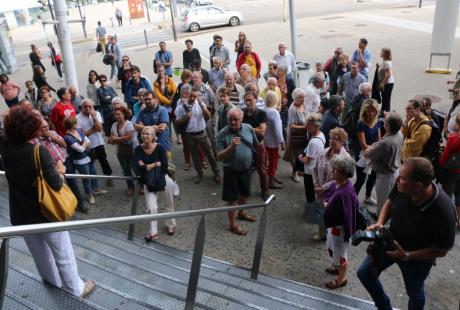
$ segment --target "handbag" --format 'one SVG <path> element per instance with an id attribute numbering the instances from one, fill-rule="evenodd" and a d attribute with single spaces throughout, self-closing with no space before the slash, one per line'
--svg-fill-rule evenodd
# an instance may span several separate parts
<path id="1" fill-rule="evenodd" d="M 371 221 L 371 215 L 370 215 L 368 210 L 363 206 L 360 205 L 356 213 L 356 230 L 366 230 L 366 228 L 370 225 Z"/>
<path id="2" fill-rule="evenodd" d="M 308 141 L 308 132 L 307 132 L 306 128 L 291 128 L 290 131 L 289 147 L 295 149 L 300 149 L 304 150 L 307 145 Z"/>
<path id="3" fill-rule="evenodd" d="M 460 152 L 456 153 L 453 153 L 447 160 L 442 167 L 446 170 L 448 171 L 460 169 Z"/>
<path id="4" fill-rule="evenodd" d="M 55 63 L 61 63 L 62 61 L 62 56 L 60 54 L 56 54 L 54 58 Z"/>
<path id="5" fill-rule="evenodd" d="M 107 65 L 111 65 L 114 61 L 114 56 L 109 54 L 105 54 L 103 58 L 103 63 Z"/>
<path id="6" fill-rule="evenodd" d="M 325 208 L 322 206 L 320 202 L 316 201 L 312 202 L 313 203 L 306 202 L 304 208 L 304 212 L 303 217 L 306 223 L 315 224 L 320 225 L 323 221 L 323 216 L 325 212 Z"/>
<path id="7" fill-rule="evenodd" d="M 190 119 L 188 117 L 184 117 L 180 119 L 176 119 L 174 123 L 174 128 L 176 133 L 179 134 L 185 133 L 186 129 Z M 186 113 L 189 113 L 190 111 L 186 104 L 182 104 L 182 106 Z"/>
<path id="8" fill-rule="evenodd" d="M 117 158 L 127 159 L 129 159 L 133 157 L 133 153 L 132 144 L 130 143 L 120 143 L 118 146 Z M 116 126 L 117 133 L 119 137 L 122 137 L 118 128 L 118 126 Z"/>
<path id="9" fill-rule="evenodd" d="M 97 54 L 98 53 L 102 52 L 102 47 L 100 43 L 97 43 L 96 50 Z"/>
<path id="10" fill-rule="evenodd" d="M 38 200 L 41 214 L 50 221 L 66 221 L 71 218 L 77 205 L 77 199 L 65 182 L 63 184 L 60 190 L 56 191 L 49 186 L 46 180 L 43 176 L 43 170 L 41 164 L 39 150 L 39 145 L 37 144 L 34 149 L 34 156 L 37 173 L 37 184 Z"/>

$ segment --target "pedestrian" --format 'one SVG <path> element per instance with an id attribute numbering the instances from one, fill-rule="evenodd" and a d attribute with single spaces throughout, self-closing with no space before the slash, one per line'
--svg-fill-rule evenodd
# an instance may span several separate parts
<path id="1" fill-rule="evenodd" d="M 308 85 L 305 89 L 305 109 L 307 113 L 318 113 L 321 98 L 320 94 L 324 87 L 325 81 L 324 77 L 321 74 L 317 73 L 312 76 Z"/>
<path id="2" fill-rule="evenodd" d="M 104 54 L 106 50 L 107 40 L 106 34 L 107 34 L 105 26 L 104 28 L 99 20 L 98 23 L 97 21 L 98 26 L 96 29 L 96 37 L 99 43 L 99 47 L 101 51 L 102 54 Z"/>
<path id="3" fill-rule="evenodd" d="M 70 100 L 70 95 L 69 90 L 63 87 L 57 90 L 57 95 L 59 100 L 56 104 L 52 110 L 50 115 L 50 119 L 54 126 L 58 134 L 62 137 L 66 136 L 67 130 L 64 124 L 64 119 L 70 117 L 76 117 L 76 112 Z"/>
<path id="4" fill-rule="evenodd" d="M 123 26 L 123 14 L 120 8 L 116 7 L 115 14 L 119 27 Z"/>
<path id="5" fill-rule="evenodd" d="M 41 97 L 37 104 L 37 110 L 45 117 L 50 117 L 51 114 L 57 102 L 57 100 L 53 97 L 52 97 L 49 89 L 47 86 L 43 86 L 39 89 L 39 93 Z"/>
<path id="6" fill-rule="evenodd" d="M 214 41 L 215 45 L 211 50 L 210 55 L 210 59 L 213 59 L 214 57 L 218 57 L 222 60 L 222 64 L 223 68 L 228 68 L 228 66 L 230 62 L 230 54 L 228 48 L 223 45 L 223 39 L 220 35 L 216 35 L 215 37 L 214 35 Z M 213 63 L 211 63 L 211 68 L 213 65 Z"/>
<path id="7" fill-rule="evenodd" d="M 50 86 L 46 80 L 46 77 L 43 70 L 41 66 L 37 65 L 33 67 L 33 79 L 32 79 L 38 89 L 39 89 L 43 86 L 47 86 L 50 91 L 56 92 L 56 91 L 51 85 Z"/>
<path id="8" fill-rule="evenodd" d="M 170 77 L 172 77 L 173 72 L 172 68 L 173 60 L 173 55 L 170 51 L 166 49 L 166 42 L 162 41 L 159 44 L 160 50 L 155 53 L 155 55 L 153 65 L 154 73 L 157 73 L 157 68 L 162 65 L 163 66 L 165 70 L 165 74 Z"/>
<path id="9" fill-rule="evenodd" d="M 257 85 L 257 79 L 251 76 L 250 69 L 249 65 L 245 64 L 242 64 L 239 70 L 240 75 L 239 79 L 236 80 L 236 84 L 238 84 L 242 86 L 243 88 L 247 85 L 251 83 Z"/>
<path id="10" fill-rule="evenodd" d="M 177 87 L 175 82 L 170 76 L 166 75 L 165 67 L 161 65 L 157 67 L 157 78 L 154 83 L 153 87 L 156 97 L 158 100 L 160 105 L 166 108 L 170 115 L 172 110 L 171 106 L 172 100 Z"/>
<path id="11" fill-rule="evenodd" d="M 276 94 L 277 98 L 277 101 L 275 107 L 279 112 L 281 109 L 281 92 L 278 86 L 277 85 L 277 81 L 275 77 L 269 77 L 267 81 L 267 86 L 259 92 L 259 97 L 261 97 L 266 103 L 268 92 L 272 91 Z"/>
<path id="12" fill-rule="evenodd" d="M 94 70 L 90 70 L 88 74 L 88 83 L 86 89 L 86 97 L 92 100 L 93 100 L 95 108 L 97 111 L 101 112 L 100 109 L 97 91 L 100 86 L 99 81 L 99 77 L 98 73 Z"/>
<path id="13" fill-rule="evenodd" d="M 234 52 L 237 53 L 237 58 L 235 59 L 238 59 L 241 54 L 244 53 L 244 45 L 248 40 L 245 33 L 241 32 L 239 32 L 238 38 L 235 42 Z"/>
<path id="14" fill-rule="evenodd" d="M 49 57 L 51 60 L 51 62 L 52 66 L 56 68 L 58 74 L 61 81 L 63 81 L 62 62 L 63 64 L 62 57 L 56 50 L 51 42 L 48 42 L 47 45 L 48 46 L 50 50 L 50 54 Z"/>
<path id="15" fill-rule="evenodd" d="M 199 60 L 201 63 L 201 58 L 199 50 L 193 47 L 193 42 L 190 38 L 185 41 L 186 48 L 183 52 L 183 68 L 186 69 L 193 70 L 193 64 L 195 60 Z"/>
<path id="16" fill-rule="evenodd" d="M 292 71 L 296 70 L 296 61 L 294 56 L 291 52 L 287 50 L 287 44 L 281 41 L 278 45 L 278 53 L 277 53 L 273 56 L 273 60 L 276 61 L 277 65 L 285 65 L 287 68 L 287 74 L 292 77 Z"/>
<path id="17" fill-rule="evenodd" d="M 112 81 L 115 76 L 116 78 L 118 71 L 118 67 L 119 69 L 122 65 L 122 51 L 121 46 L 118 42 L 116 37 L 114 36 L 110 36 L 109 40 L 109 44 L 107 46 L 106 51 L 107 55 L 109 55 L 113 56 L 113 59 L 111 63 L 110 62 L 111 67 L 110 80 Z"/>
<path id="18" fill-rule="evenodd" d="M 31 44 L 31 52 L 29 55 L 29 60 L 30 58 L 32 68 L 34 68 L 36 66 L 40 66 L 44 73 L 46 70 L 46 69 L 42 62 L 41 63 L 42 56 L 41 52 L 38 49 L 35 44 Z M 37 87 L 39 87 L 38 84 Z"/>
<path id="19" fill-rule="evenodd" d="M 96 160 L 98 160 L 104 174 L 104 175 L 108 176 L 112 175 L 112 170 L 107 158 L 107 155 L 105 149 L 105 142 L 102 134 L 104 122 L 99 112 L 95 111 L 94 104 L 91 99 L 84 99 L 81 112 L 76 117 L 79 125 L 85 136 L 89 138 L 90 143 L 88 147 L 89 156 L 94 167 Z M 113 186 L 113 179 L 108 178 L 106 182 L 107 186 Z"/>
<path id="20" fill-rule="evenodd" d="M 283 130 L 285 136 L 286 133 L 286 129 L 288 125 L 288 112 L 291 105 L 293 101 L 292 95 L 295 88 L 296 88 L 294 80 L 289 76 L 287 74 L 287 67 L 284 65 L 280 65 L 277 69 L 278 76 L 277 81 L 278 81 L 277 85 L 280 90 L 281 94 L 281 107 L 280 114 L 283 125 Z"/>
<path id="21" fill-rule="evenodd" d="M 68 90 L 70 94 L 70 99 L 73 106 L 76 112 L 80 112 L 81 110 L 84 98 L 82 95 L 80 95 L 76 87 L 72 85 L 70 86 L 69 86 Z"/>
<path id="22" fill-rule="evenodd" d="M 112 114 L 112 99 L 118 96 L 116 92 L 108 83 L 107 76 L 103 74 L 98 76 L 100 86 L 97 90 L 97 96 L 99 104 L 99 112 L 102 113 L 103 119 L 103 127 L 104 133 L 107 137 L 110 135 L 111 127 L 110 119 Z"/>
<path id="23" fill-rule="evenodd" d="M 406 117 L 401 130 L 404 137 L 404 139 L 401 158 L 403 162 L 412 157 L 417 157 L 422 155 L 424 145 L 426 144 L 430 137 L 432 132 L 432 128 L 428 122 L 427 124 L 428 118 L 424 113 L 422 103 L 418 100 L 413 99 L 408 102 L 405 109 L 406 111 Z"/>
<path id="24" fill-rule="evenodd" d="M 382 106 L 381 111 L 390 111 L 391 107 L 391 96 L 394 85 L 394 80 L 392 68 L 392 56 L 391 49 L 387 48 L 382 48 L 380 55 L 382 59 L 382 63 L 378 65 L 378 72 L 379 88 L 382 101 L 381 100 Z"/>
<path id="25" fill-rule="evenodd" d="M 143 88 L 149 91 L 153 91 L 151 85 L 149 81 L 146 77 L 142 76 L 141 73 L 140 68 L 136 66 L 132 66 L 130 70 L 132 78 L 126 83 L 125 92 L 125 100 L 128 106 L 132 111 L 134 104 L 136 104 L 139 100 L 138 94 L 140 89 Z"/>
<path id="26" fill-rule="evenodd" d="M 361 38 L 359 41 L 358 48 L 353 52 L 352 56 L 351 61 L 357 63 L 359 67 L 359 73 L 364 76 L 367 81 L 369 73 L 371 65 L 371 60 L 372 56 L 370 51 L 367 47 L 369 41 L 365 38 Z"/>
<path id="27" fill-rule="evenodd" d="M 127 82 L 128 82 L 131 77 L 131 71 L 132 65 L 130 61 L 130 58 L 126 55 L 125 55 L 121 58 L 122 62 L 122 66 L 118 68 L 117 79 L 117 83 L 120 82 L 120 87 L 123 94 L 125 94 L 125 90 Z M 126 101 L 126 97 L 125 95 L 125 99 Z"/>
<path id="28" fill-rule="evenodd" d="M 26 90 L 24 94 L 25 98 L 29 100 L 31 103 L 34 109 L 37 109 L 38 107 L 39 90 L 35 87 L 33 82 L 29 80 L 25 82 Z M 1 80 L 1 75 L 0 77 L 0 82 Z"/>
<path id="29" fill-rule="evenodd" d="M 173 191 L 174 183 L 168 175 L 168 160 L 166 150 L 162 144 L 156 142 L 155 127 L 144 127 L 141 134 L 142 140 L 142 144 L 137 147 L 134 152 L 135 163 L 140 175 L 141 182 L 144 188 L 144 193 L 146 205 L 152 214 L 158 213 L 158 198 L 160 195 L 165 202 L 167 212 L 174 212 Z M 157 221 L 151 221 L 149 232 L 144 238 L 146 242 L 154 241 L 159 239 Z M 176 232 L 176 224 L 175 219 L 166 219 L 166 230 L 168 235 L 174 235 Z"/>
<path id="30" fill-rule="evenodd" d="M 19 100 L 19 94 L 21 90 L 20 86 L 17 84 L 13 82 L 9 81 L 9 77 L 5 74 L 1 74 L 0 77 L 0 93 L 3 97 L 8 107 L 10 108 L 15 105 L 18 104 Z"/>
<path id="31" fill-rule="evenodd" d="M 262 65 L 258 54 L 252 51 L 252 46 L 251 42 L 247 41 L 244 46 L 245 49 L 243 54 L 241 54 L 238 58 L 236 66 L 238 71 L 240 71 L 241 65 L 246 64 L 248 64 L 250 68 L 250 75 L 255 78 L 258 79 L 261 77 L 260 73 Z"/>
<path id="32" fill-rule="evenodd" d="M 251 193 L 251 168 L 253 161 L 253 151 L 257 145 L 258 141 L 254 131 L 250 125 L 243 123 L 243 111 L 238 108 L 232 108 L 228 113 L 227 119 L 229 125 L 220 131 L 216 138 L 217 146 L 217 157 L 222 163 L 224 172 L 222 198 L 229 206 L 236 205 L 245 205 Z M 228 212 L 229 223 L 228 230 L 233 233 L 239 235 L 246 235 L 247 231 L 242 228 L 236 221 L 236 219 L 252 222 L 256 222 L 256 217 L 243 210 Z"/>
<path id="33" fill-rule="evenodd" d="M 216 92 L 217 93 L 219 93 L 220 89 L 223 88 L 227 88 L 230 92 L 230 101 L 233 105 L 238 106 L 240 102 L 244 100 L 244 88 L 239 85 L 235 83 L 235 79 L 234 75 L 230 72 L 226 72 L 224 78 L 225 76 L 225 84 L 218 88 Z M 219 108 L 222 104 L 219 97 L 216 98 L 217 104 L 217 108 Z"/>
<path id="34" fill-rule="evenodd" d="M 30 141 L 36 138 L 42 124 L 42 117 L 31 109 L 18 106 L 11 109 L 4 120 L 6 142 L 3 138 L 0 144 L 0 153 L 6 169 L 6 174 L 9 185 L 9 199 L 11 224 L 15 226 L 20 225 L 48 223 L 51 222 L 41 214 L 38 199 L 37 187 L 33 185 L 36 180 L 38 172 L 34 160 L 34 146 Z M 61 232 L 37 233 L 24 236 L 24 240 L 34 260 L 37 269 L 42 280 L 55 287 L 60 288 L 78 297 L 85 298 L 94 290 L 96 284 L 92 279 L 84 283 L 78 273 L 76 261 L 68 231 Z M 47 150 L 39 145 L 39 155 L 42 168 L 47 168 L 43 176 L 49 186 L 56 191 L 60 191 L 64 183 L 65 166 L 61 162 L 55 163 Z"/>
<path id="35" fill-rule="evenodd" d="M 216 56 L 212 59 L 213 65 L 209 72 L 209 85 L 214 92 L 225 83 L 225 73 L 228 71 L 222 67 L 222 60 L 220 57 Z"/>
<path id="36" fill-rule="evenodd" d="M 359 93 L 359 85 L 364 82 L 367 82 L 367 78 L 359 72 L 359 62 L 354 62 L 351 66 L 351 71 L 344 74 L 340 80 L 338 87 L 337 95 L 344 96 L 346 104 L 352 104 L 356 97 Z"/>

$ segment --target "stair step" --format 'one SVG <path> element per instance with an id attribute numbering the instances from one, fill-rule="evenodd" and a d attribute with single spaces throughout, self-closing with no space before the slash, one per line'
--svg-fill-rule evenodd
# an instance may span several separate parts
<path id="1" fill-rule="evenodd" d="M 34 309 L 45 309 L 49 310 L 76 309 L 82 310 L 97 309 L 103 309 L 87 300 L 81 299 L 62 290 L 45 285 L 38 276 L 32 274 L 15 266 L 10 266 L 9 271 L 7 285 L 7 292 L 9 296 L 18 296 L 27 302 L 27 305 L 23 305 L 22 309 L 27 308 L 32 304 Z"/>
<path id="2" fill-rule="evenodd" d="M 247 285 L 247 282 L 255 282 L 269 287 L 296 295 L 305 296 L 314 299 L 329 301 L 333 304 L 342 305 L 340 306 L 367 310 L 365 309 L 374 310 L 375 308 L 374 304 L 368 301 L 353 297 L 343 295 L 321 288 L 274 276 L 259 273 L 257 281 L 250 280 L 250 270 L 208 257 L 203 256 L 201 274 L 208 269 L 219 272 L 239 278 L 243 280 L 240 285 Z M 162 253 L 169 256 L 171 261 L 178 265 L 175 259 L 180 258 L 178 259 L 188 262 L 185 269 L 189 270 L 193 253 L 175 248 L 159 243 L 154 243 L 146 244 L 140 237 L 135 237 L 133 242 L 127 240 L 127 233 L 118 229 L 101 227 L 83 232 L 93 237 L 92 231 L 99 232 L 113 239 L 108 243 L 127 248 L 134 243 L 139 254 L 146 249 L 153 251 L 151 255 L 157 257 L 156 252 Z"/>
<path id="3" fill-rule="evenodd" d="M 25 300 L 21 297 L 11 293 L 7 290 L 5 294 L 5 297 L 3 307 L 4 309 L 13 310 L 22 310 L 26 309 L 37 310 L 45 310 L 42 308 L 40 308 L 36 306 Z"/>
<path id="4" fill-rule="evenodd" d="M 273 303 L 281 302 L 280 306 L 287 309 L 292 306 L 296 308 L 303 308 L 307 305 L 316 308 L 343 309 L 341 304 L 332 304 L 328 299 L 312 298 L 304 294 L 293 294 L 292 292 L 276 289 L 247 278 L 242 278 L 202 266 L 199 283 L 199 288 L 207 290 L 219 294 L 224 294 L 219 288 L 228 288 L 225 292 L 225 296 L 251 304 L 255 303 L 259 306 L 268 307 L 274 306 Z M 110 256 L 119 258 L 123 260 L 123 257 L 129 258 L 134 266 L 142 267 L 148 270 L 157 270 L 169 276 L 174 275 L 174 277 L 185 284 L 188 282 L 190 263 L 167 255 L 160 259 L 158 252 L 152 252 L 151 248 L 141 247 L 130 242 L 109 239 L 95 230 L 76 231 L 72 236 L 73 243 L 83 246 L 92 248 L 90 250 L 99 250 Z M 80 238 L 86 236 L 86 241 Z"/>

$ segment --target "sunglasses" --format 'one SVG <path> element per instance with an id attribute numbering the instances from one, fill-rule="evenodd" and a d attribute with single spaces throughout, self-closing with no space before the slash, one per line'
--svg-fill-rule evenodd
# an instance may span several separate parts
<path id="1" fill-rule="evenodd" d="M 122 59 L 123 62 L 129 61 L 129 59 Z"/>
<path id="2" fill-rule="evenodd" d="M 102 79 L 101 78 L 100 82 L 106 82 L 108 80 Z"/>

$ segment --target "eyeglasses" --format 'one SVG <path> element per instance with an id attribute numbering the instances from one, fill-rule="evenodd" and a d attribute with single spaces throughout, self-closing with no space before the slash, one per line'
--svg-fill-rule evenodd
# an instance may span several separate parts
<path id="1" fill-rule="evenodd" d="M 414 107 L 406 107 L 405 110 L 407 111 L 415 109 Z"/>
<path id="2" fill-rule="evenodd" d="M 108 80 L 102 79 L 101 78 L 100 82 L 106 82 Z"/>
<path id="3" fill-rule="evenodd" d="M 129 61 L 129 59 L 122 59 L 123 62 Z"/>

